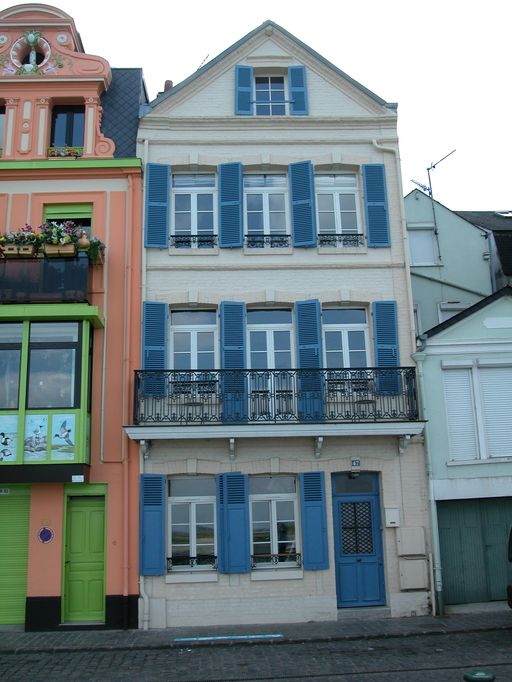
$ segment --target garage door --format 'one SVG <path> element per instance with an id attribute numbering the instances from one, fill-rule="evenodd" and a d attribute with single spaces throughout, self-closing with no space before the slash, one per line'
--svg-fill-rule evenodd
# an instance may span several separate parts
<path id="1" fill-rule="evenodd" d="M 0 624 L 19 624 L 25 622 L 25 607 L 27 582 L 28 539 L 30 496 L 30 486 L 3 486 L 0 491 Z"/>
<path id="2" fill-rule="evenodd" d="M 512 498 L 496 498 L 490 499 L 447 501 L 438 503 L 438 516 L 443 582 L 443 596 L 446 604 L 454 604 L 482 602 L 506 599 L 506 553 L 508 530 L 512 524 Z"/>

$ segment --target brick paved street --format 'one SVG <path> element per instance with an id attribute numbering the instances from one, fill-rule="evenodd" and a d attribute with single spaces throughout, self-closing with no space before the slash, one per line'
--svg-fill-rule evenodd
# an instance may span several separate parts
<path id="1" fill-rule="evenodd" d="M 42 682 L 67 679 L 77 681 L 100 681 L 136 680 L 142 682 L 202 682 L 246 680 L 305 680 L 375 682 L 406 682 L 418 680 L 429 682 L 454 682 L 463 678 L 464 672 L 478 668 L 493 671 L 498 682 L 512 681 L 512 631 L 505 629 L 454 634 L 434 634 L 317 642 L 291 642 L 197 647 L 193 646 L 165 648 L 117 649 L 106 651 L 77 650 L 51 653 L 37 652 L 4 653 L 0 661 L 0 679 L 7 680 Z"/>

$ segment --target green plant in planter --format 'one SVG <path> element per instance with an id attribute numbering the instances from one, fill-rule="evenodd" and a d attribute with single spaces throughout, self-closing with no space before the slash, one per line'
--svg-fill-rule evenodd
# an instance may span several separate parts
<path id="1" fill-rule="evenodd" d="M 90 242 L 89 246 L 87 250 L 88 256 L 91 263 L 96 266 L 103 262 L 105 248 L 105 244 L 101 242 L 97 237 L 90 238 Z"/>
<path id="2" fill-rule="evenodd" d="M 41 236 L 42 225 L 35 228 L 27 224 L 24 227 L 17 231 L 13 231 L 0 234 L 0 246 L 11 245 L 21 246 L 30 245 L 34 247 L 34 253 L 38 252 L 42 243 Z"/>

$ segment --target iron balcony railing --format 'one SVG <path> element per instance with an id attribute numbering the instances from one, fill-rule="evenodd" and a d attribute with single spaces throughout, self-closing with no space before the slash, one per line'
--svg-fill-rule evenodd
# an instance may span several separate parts
<path id="1" fill-rule="evenodd" d="M 217 244 L 217 235 L 211 234 L 204 234 L 200 235 L 171 235 L 169 239 L 169 244 L 171 248 L 182 248 L 186 249 L 195 248 L 214 248 Z"/>
<path id="2" fill-rule="evenodd" d="M 275 234 L 269 235 L 254 233 L 245 235 L 245 244 L 247 248 L 285 248 L 291 246 L 291 236 L 286 234 Z"/>
<path id="3" fill-rule="evenodd" d="M 86 302 L 89 286 L 89 262 L 87 253 L 81 251 L 74 257 L 50 258 L 39 257 L 11 259 L 6 258 L 0 260 L 0 303 L 37 303 Z"/>
<path id="4" fill-rule="evenodd" d="M 357 247 L 364 246 L 364 238 L 362 234 L 354 233 L 335 234 L 331 233 L 318 233 L 318 245 L 322 247 Z"/>
<path id="5" fill-rule="evenodd" d="M 172 425 L 267 423 L 320 423 L 412 421 L 418 419 L 418 410 L 415 369 L 411 367 L 392 368 L 255 370 L 135 370 L 133 424 L 142 425 L 160 423 Z"/>

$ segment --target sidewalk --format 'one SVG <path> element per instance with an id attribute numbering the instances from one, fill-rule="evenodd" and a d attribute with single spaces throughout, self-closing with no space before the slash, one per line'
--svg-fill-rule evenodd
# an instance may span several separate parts
<path id="1" fill-rule="evenodd" d="M 336 622 L 303 623 L 295 624 L 242 626 L 224 626 L 193 628 L 171 628 L 164 630 L 83 630 L 28 633 L 19 631 L 0 630 L 0 654 L 15 653 L 134 650 L 185 648 L 200 646 L 228 646 L 244 644 L 319 642 L 376 638 L 409 637 L 417 635 L 460 633 L 500 629 L 512 629 L 512 610 L 508 609 L 468 613 L 454 613 L 440 617 L 427 616 L 403 618 L 378 618 L 374 619 L 346 618 Z"/>

